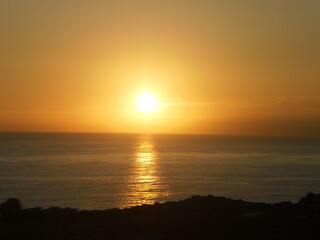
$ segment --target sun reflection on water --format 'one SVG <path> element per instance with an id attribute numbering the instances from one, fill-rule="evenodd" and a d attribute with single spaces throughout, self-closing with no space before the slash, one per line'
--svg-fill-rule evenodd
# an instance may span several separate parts
<path id="1" fill-rule="evenodd" d="M 138 145 L 132 162 L 126 188 L 125 197 L 123 198 L 122 207 L 129 207 L 137 205 L 146 204 L 152 204 L 157 201 L 161 201 L 162 198 L 168 195 L 163 183 L 163 177 L 161 177 L 159 169 L 159 164 L 156 151 L 155 150 L 152 137 L 150 136 L 141 136 L 138 141 Z"/>

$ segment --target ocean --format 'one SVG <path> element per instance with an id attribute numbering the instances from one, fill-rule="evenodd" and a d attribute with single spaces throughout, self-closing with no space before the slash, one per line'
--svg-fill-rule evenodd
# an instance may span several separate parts
<path id="1" fill-rule="evenodd" d="M 57 206 L 84 209 L 93 209 L 124 208 L 144 204 L 152 204 L 156 202 L 176 201 L 195 195 L 213 195 L 260 202 L 296 201 L 308 192 L 320 192 L 320 139 L 235 136 L 140 134 L 70 133 L 0 133 L 0 202 L 12 197 L 19 198 L 24 208 Z"/>

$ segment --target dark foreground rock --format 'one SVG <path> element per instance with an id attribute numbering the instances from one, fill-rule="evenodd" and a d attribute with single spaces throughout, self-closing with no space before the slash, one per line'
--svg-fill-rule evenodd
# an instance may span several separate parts
<path id="1" fill-rule="evenodd" d="M 151 240 L 166 239 L 206 239 L 231 240 L 244 239 L 249 240 L 282 239 L 320 239 L 320 194 L 310 193 L 296 204 L 285 202 L 274 204 L 256 203 L 229 199 L 222 197 L 209 196 L 203 197 L 197 196 L 177 202 L 157 203 L 153 205 L 145 205 L 122 210 L 116 209 L 90 211 L 55 207 L 47 209 L 38 208 L 22 209 L 18 199 L 9 199 L 0 206 L 0 239 L 7 240 L 21 239 L 26 240 L 67 240 L 126 239 L 134 240 L 139 239 Z"/>

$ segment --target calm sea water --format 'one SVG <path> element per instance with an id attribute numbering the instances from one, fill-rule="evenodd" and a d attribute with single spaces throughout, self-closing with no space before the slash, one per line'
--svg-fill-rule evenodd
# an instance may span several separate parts
<path id="1" fill-rule="evenodd" d="M 320 139 L 306 139 L 255 137 L 188 135 L 149 135 L 127 134 L 38 133 L 37 133 L 0 133 L 0 202 L 12 196 L 21 199 L 24 207 L 40 206 L 45 207 L 56 206 L 86 209 L 102 209 L 116 207 L 127 207 L 135 205 L 183 199 L 195 195 L 217 195 L 253 201 L 276 202 L 286 200 L 296 201 L 309 191 L 320 192 Z"/>

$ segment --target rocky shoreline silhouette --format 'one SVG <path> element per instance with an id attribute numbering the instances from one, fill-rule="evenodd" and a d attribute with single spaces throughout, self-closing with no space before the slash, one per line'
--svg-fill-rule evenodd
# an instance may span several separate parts
<path id="1" fill-rule="evenodd" d="M 26 240 L 66 240 L 131 239 L 144 239 L 148 240 L 169 239 L 220 239 L 224 240 L 247 239 L 261 240 L 268 239 L 320 239 L 320 194 L 309 193 L 297 203 L 283 202 L 272 204 L 258 203 L 213 196 L 197 196 L 176 202 L 156 203 L 152 205 L 145 205 L 124 209 L 92 210 L 81 210 L 69 208 L 52 207 L 47 209 L 37 208 L 22 209 L 19 199 L 9 199 L 0 205 L 0 239 L 9 240 L 21 239 Z"/>

